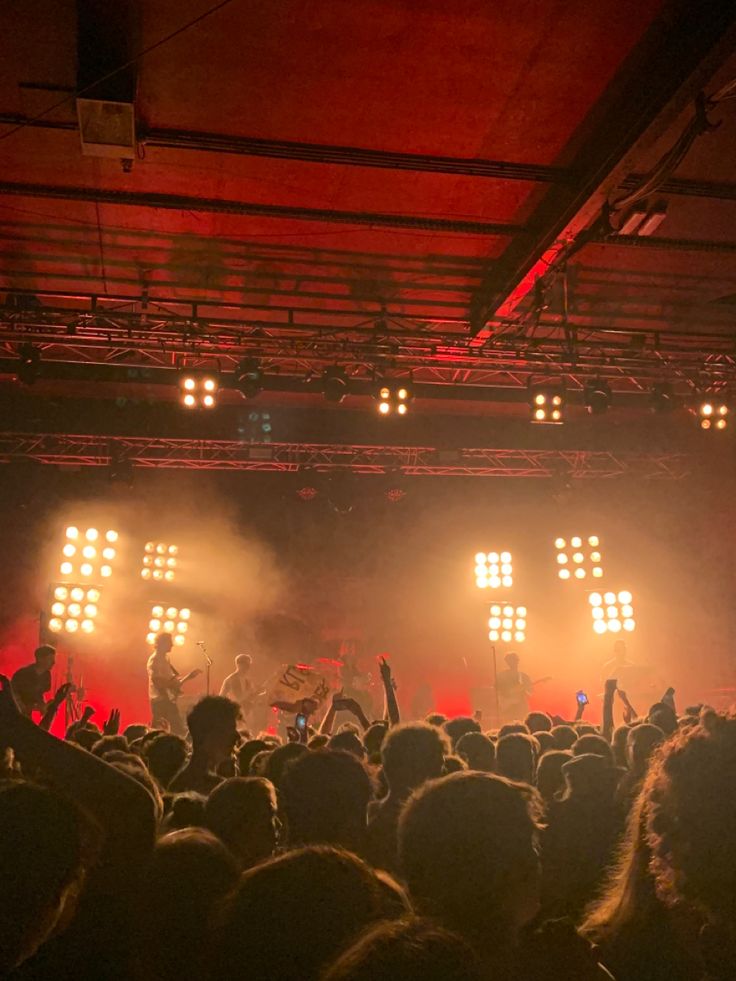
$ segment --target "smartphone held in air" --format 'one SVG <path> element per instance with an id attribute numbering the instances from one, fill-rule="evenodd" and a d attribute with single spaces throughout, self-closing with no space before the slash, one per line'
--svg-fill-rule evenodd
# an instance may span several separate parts
<path id="1" fill-rule="evenodd" d="M 587 695 L 582 690 L 577 692 L 577 701 L 579 705 L 585 705 L 589 704 L 589 700 Z"/>
<path id="2" fill-rule="evenodd" d="M 297 729 L 300 733 L 306 731 L 307 723 L 307 716 L 302 713 L 297 713 L 295 721 L 295 725 Z"/>

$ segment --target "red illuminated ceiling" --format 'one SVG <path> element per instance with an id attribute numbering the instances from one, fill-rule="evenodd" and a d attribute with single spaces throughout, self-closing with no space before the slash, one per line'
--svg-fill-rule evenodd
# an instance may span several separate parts
<path id="1" fill-rule="evenodd" d="M 120 0 L 133 25 L 127 38 L 111 23 L 95 35 L 96 55 L 128 50 L 136 78 L 137 143 L 133 165 L 82 155 L 76 113 L 78 31 L 103 5 L 100 0 L 29 0 L 0 8 L 0 29 L 7 43 L 0 75 L 0 365 L 7 380 L 21 344 L 32 340 L 42 351 L 44 363 L 71 362 L 94 369 L 99 363 L 167 367 L 215 360 L 226 371 L 251 354 L 292 392 L 295 380 L 339 362 L 363 382 L 375 371 L 412 372 L 418 385 L 524 387 L 532 373 L 564 374 L 573 389 L 591 374 L 603 374 L 621 394 L 640 393 L 655 381 L 671 381 L 683 394 L 701 388 L 722 388 L 735 380 L 736 276 L 736 114 L 733 4 L 653 0 L 513 0 L 296 2 L 215 4 L 209 0 Z M 666 217 L 650 238 L 611 235 L 622 219 L 614 206 L 653 173 L 657 175 L 643 206 L 666 205 Z M 673 167 L 658 168 L 694 118 L 700 93 L 703 127 Z M 614 204 L 610 226 L 602 220 L 606 205 Z M 70 396 L 80 379 L 64 378 Z"/>

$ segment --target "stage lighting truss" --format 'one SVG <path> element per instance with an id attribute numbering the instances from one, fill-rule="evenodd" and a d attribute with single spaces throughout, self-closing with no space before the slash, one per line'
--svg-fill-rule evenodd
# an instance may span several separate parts
<path id="1" fill-rule="evenodd" d="M 171 633 L 174 645 L 179 646 L 184 645 L 190 624 L 191 611 L 185 607 L 181 608 L 159 604 L 154 604 L 151 609 L 151 615 L 148 626 L 147 642 L 149 646 L 154 647 L 157 636 L 162 633 Z"/>
<path id="2" fill-rule="evenodd" d="M 532 414 L 531 421 L 536 424 L 548 424 L 559 425 L 564 422 L 564 415 L 566 396 L 564 389 L 558 386 L 542 385 L 533 385 L 529 391 L 529 400 Z"/>
<path id="3" fill-rule="evenodd" d="M 510 604 L 495 604 L 490 607 L 490 617 L 488 621 L 489 632 L 488 637 L 492 643 L 502 642 L 519 644 L 525 642 L 527 631 L 527 608 L 523 606 L 514 606 Z"/>
<path id="4" fill-rule="evenodd" d="M 385 417 L 392 415 L 403 416 L 407 414 L 409 404 L 414 395 L 408 383 L 390 379 L 382 381 L 377 385 L 376 392 L 377 406 L 379 414 Z"/>
<path id="5" fill-rule="evenodd" d="M 217 403 L 217 395 L 220 387 L 217 373 L 206 371 L 183 371 L 179 377 L 180 402 L 186 409 L 213 409 Z"/>
<path id="6" fill-rule="evenodd" d="M 113 565 L 117 555 L 118 532 L 113 530 L 101 531 L 93 527 L 82 529 L 75 526 L 68 526 L 65 532 L 65 542 L 62 548 L 62 560 L 59 567 L 60 574 L 66 579 L 75 578 L 87 583 L 107 579 L 112 575 Z"/>
<path id="7" fill-rule="evenodd" d="M 511 553 L 507 551 L 486 553 L 480 552 L 475 555 L 475 566 L 476 586 L 481 589 L 487 588 L 492 589 L 509 588 L 513 586 L 513 569 Z"/>
<path id="8" fill-rule="evenodd" d="M 573 536 L 569 540 L 561 537 L 555 540 L 556 557 L 558 569 L 558 578 L 563 581 L 578 580 L 584 580 L 589 576 L 599 580 L 603 575 L 600 539 L 595 534 L 585 538 Z"/>
<path id="9" fill-rule="evenodd" d="M 726 403 L 718 399 L 715 400 L 707 399 L 701 402 L 698 407 L 698 415 L 701 429 L 708 430 L 724 431 L 727 427 L 728 423 L 727 419 L 729 412 L 729 408 Z"/>
<path id="10" fill-rule="evenodd" d="M 170 543 L 149 541 L 145 544 L 141 572 L 141 579 L 162 582 L 172 582 L 176 579 L 178 564 L 178 547 Z"/>
<path id="11" fill-rule="evenodd" d="M 49 612 L 47 624 L 50 631 L 56 634 L 91 634 L 95 631 L 101 593 L 100 589 L 79 583 L 56 583 L 51 586 Z"/>
<path id="12" fill-rule="evenodd" d="M 600 635 L 607 633 L 633 632 L 637 626 L 634 617 L 633 599 L 631 591 L 623 590 L 619 592 L 607 591 L 603 593 L 594 592 L 589 595 L 589 600 L 592 616 L 594 632 Z"/>

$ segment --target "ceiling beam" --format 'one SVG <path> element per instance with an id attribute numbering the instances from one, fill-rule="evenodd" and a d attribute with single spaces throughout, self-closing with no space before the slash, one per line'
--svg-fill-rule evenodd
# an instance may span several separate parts
<path id="1" fill-rule="evenodd" d="M 228 154 L 303 161 L 315 164 L 327 164 L 476 177 L 496 180 L 573 185 L 576 175 L 569 168 L 495 160 L 388 151 L 337 145 L 316 144 L 168 129 L 164 127 L 148 128 L 139 124 L 138 131 L 139 142 L 148 147 Z M 679 178 L 673 178 L 661 185 L 660 192 L 665 195 L 700 197 L 710 199 L 736 200 L 736 183 Z M 0 124 L 55 131 L 79 131 L 76 121 L 37 119 L 17 113 L 0 111 Z M 622 190 L 631 190 L 637 187 L 645 175 L 633 172 L 620 183 Z"/>
<path id="2" fill-rule="evenodd" d="M 488 336 L 486 325 L 493 316 L 511 316 L 518 304 L 549 267 L 557 261 L 567 245 L 576 239 L 600 214 L 608 195 L 632 172 L 636 149 L 647 139 L 663 134 L 690 100 L 694 99 L 733 50 L 736 33 L 736 5 L 730 0 L 720 0 L 704 5 L 687 0 L 669 0 L 621 69 L 617 77 L 581 127 L 587 136 L 570 163 L 570 169 L 579 176 L 576 186 L 552 185 L 530 218 L 528 227 L 536 229 L 536 235 L 514 238 L 500 258 L 493 261 L 470 303 L 472 332 L 480 342 Z"/>
<path id="3" fill-rule="evenodd" d="M 182 211 L 216 213 L 294 220 L 411 229 L 448 233 L 500 236 L 526 233 L 524 227 L 517 224 L 477 220 L 446 219 L 428 216 L 387 213 L 361 212 L 278 205 L 151 192 L 141 192 L 80 186 L 52 185 L 2 181 L 0 185 L 0 195 L 30 198 L 41 198 Z"/>

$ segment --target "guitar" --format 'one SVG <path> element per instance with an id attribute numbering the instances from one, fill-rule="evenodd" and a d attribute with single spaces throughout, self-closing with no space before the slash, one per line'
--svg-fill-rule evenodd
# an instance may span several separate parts
<path id="1" fill-rule="evenodd" d="M 182 686 L 187 682 L 201 675 L 203 670 L 198 668 L 193 670 L 181 677 L 175 677 L 166 682 L 157 681 L 155 685 L 159 688 L 164 688 L 173 695 L 174 699 L 178 699 L 182 692 Z"/>
<path id="2" fill-rule="evenodd" d="M 516 712 L 520 710 L 526 711 L 526 705 L 528 697 L 536 687 L 552 680 L 552 676 L 547 676 L 531 681 L 527 684 L 519 681 L 512 685 L 508 685 L 503 689 L 499 688 L 498 695 L 499 705 L 501 712 L 507 714 L 511 711 Z"/>

